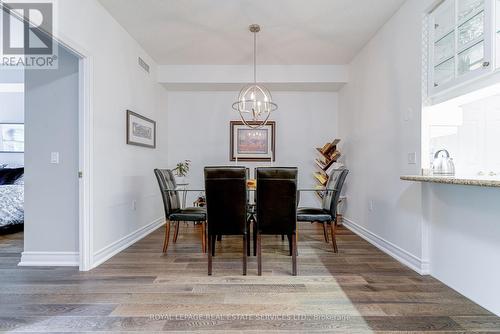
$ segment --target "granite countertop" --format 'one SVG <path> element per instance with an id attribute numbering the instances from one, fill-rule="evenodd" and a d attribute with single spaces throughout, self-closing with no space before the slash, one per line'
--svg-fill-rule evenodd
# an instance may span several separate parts
<path id="1" fill-rule="evenodd" d="M 446 184 L 465 185 L 473 186 L 490 187 L 500 187 L 500 178 L 496 177 L 497 178 L 483 176 L 473 177 L 452 176 L 430 175 L 406 175 L 399 178 L 402 180 L 409 181 L 422 182 L 426 182 Z"/>

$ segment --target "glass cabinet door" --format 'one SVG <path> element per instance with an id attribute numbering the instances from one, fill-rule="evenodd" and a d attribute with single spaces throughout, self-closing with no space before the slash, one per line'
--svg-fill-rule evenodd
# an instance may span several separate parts
<path id="1" fill-rule="evenodd" d="M 429 42 L 431 47 L 429 70 L 431 71 L 430 92 L 432 94 L 451 87 L 490 70 L 489 66 L 492 59 L 492 26 L 491 22 L 492 16 L 492 4 L 496 1 L 497 20 L 495 33 L 497 41 L 497 47 L 500 51 L 500 0 L 445 0 L 431 15 L 430 25 L 431 37 Z"/>
<path id="2" fill-rule="evenodd" d="M 485 17 L 484 10 L 480 12 L 473 17 L 461 24 L 458 28 L 458 45 L 459 49 L 478 41 L 479 40 L 484 38 L 484 21 Z"/>
<path id="3" fill-rule="evenodd" d="M 460 23 L 464 21 L 478 13 L 480 11 L 484 9 L 484 0 L 458 0 L 458 22 Z"/>
<path id="4" fill-rule="evenodd" d="M 484 1 L 470 0 L 459 0 L 459 10 L 458 14 L 459 20 L 459 25 L 457 31 L 457 40 L 458 64 L 457 74 L 459 77 L 468 73 L 482 68 L 484 60 L 485 52 L 484 34 L 485 26 L 485 20 Z"/>
<path id="5" fill-rule="evenodd" d="M 458 75 L 460 76 L 472 71 L 479 69 L 483 66 L 484 54 L 484 42 L 481 42 L 465 50 L 458 55 Z"/>
<path id="6" fill-rule="evenodd" d="M 433 63 L 434 81 L 433 85 L 437 87 L 454 79 L 455 77 L 455 39 L 455 0 L 447 0 L 434 12 L 433 21 L 433 37 L 432 41 L 434 44 L 433 51 Z"/>

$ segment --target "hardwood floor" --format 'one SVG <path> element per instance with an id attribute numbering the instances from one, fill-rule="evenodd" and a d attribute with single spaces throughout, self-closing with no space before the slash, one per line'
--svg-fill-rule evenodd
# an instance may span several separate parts
<path id="1" fill-rule="evenodd" d="M 427 332 L 500 332 L 500 319 L 431 277 L 421 277 L 345 229 L 340 229 L 338 238 L 339 254 L 334 254 L 330 245 L 324 242 L 322 229 L 319 225 L 301 224 L 299 230 L 299 276 L 291 277 L 291 257 L 287 256 L 288 246 L 280 237 L 263 237 L 263 277 L 257 277 L 256 257 L 249 257 L 248 276 L 241 276 L 241 238 L 226 238 L 217 245 L 213 276 L 207 277 L 207 258 L 201 254 L 200 231 L 192 225 L 182 225 L 177 243 L 169 245 L 169 255 L 161 255 L 164 228 L 160 229 L 90 272 L 82 273 L 72 268 L 17 268 L 22 248 L 22 233 L 0 237 L 0 331 L 43 332 L 130 332 L 137 331 L 158 332 L 167 331 L 190 332 L 202 331 L 221 332 L 328 332 L 359 333 L 400 331 Z"/>

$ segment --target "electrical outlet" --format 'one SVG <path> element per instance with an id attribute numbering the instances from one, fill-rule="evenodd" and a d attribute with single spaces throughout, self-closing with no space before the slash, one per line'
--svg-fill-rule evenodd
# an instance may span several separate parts
<path id="1" fill-rule="evenodd" d="M 138 201 L 134 200 L 132 202 L 132 210 L 135 211 L 137 210 L 137 202 Z"/>
<path id="2" fill-rule="evenodd" d="M 369 210 L 370 212 L 374 211 L 374 202 L 375 201 L 371 200 L 369 202 Z"/>
<path id="3" fill-rule="evenodd" d="M 409 109 L 408 107 L 404 114 L 404 121 L 408 122 L 412 120 L 413 116 L 413 110 L 410 106 Z"/>
<path id="4" fill-rule="evenodd" d="M 417 157 L 416 152 L 412 152 L 408 153 L 408 164 L 409 164 L 413 165 L 417 163 Z"/>

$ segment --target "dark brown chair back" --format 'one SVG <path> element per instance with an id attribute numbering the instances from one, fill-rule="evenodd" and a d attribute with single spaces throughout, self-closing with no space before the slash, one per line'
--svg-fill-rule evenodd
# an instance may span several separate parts
<path id="1" fill-rule="evenodd" d="M 338 205 L 342 189 L 346 178 L 350 170 L 344 169 L 340 171 L 340 174 L 337 179 L 334 186 L 333 190 L 329 190 L 332 188 L 326 188 L 329 189 L 327 193 L 330 198 L 330 201 L 328 209 L 332 216 L 334 220 L 337 215 L 337 213 Z M 327 195 L 325 195 L 326 199 Z"/>
<path id="2" fill-rule="evenodd" d="M 204 167 L 207 214 L 208 230 L 209 235 L 241 235 L 247 233 L 247 200 L 246 177 L 246 167 Z"/>
<path id="3" fill-rule="evenodd" d="M 176 183 L 174 175 L 172 171 L 168 169 L 155 169 L 154 172 L 158 182 L 160 189 L 164 206 L 165 214 L 167 218 L 173 213 L 178 211 L 181 209 L 179 196 L 177 191 L 173 191 L 176 187 Z"/>
<path id="4" fill-rule="evenodd" d="M 329 177 L 327 183 L 324 187 L 328 190 L 334 190 L 341 174 L 342 174 L 342 170 L 338 169 L 339 170 L 334 170 Z M 326 191 L 322 199 L 322 209 L 329 211 L 332 204 L 332 198 L 334 195 L 334 191 Z"/>
<path id="5" fill-rule="evenodd" d="M 297 205 L 297 182 L 298 168 L 256 168 L 257 190 L 257 223 L 260 234 L 272 234 L 291 235 L 295 233 L 296 227 Z"/>

